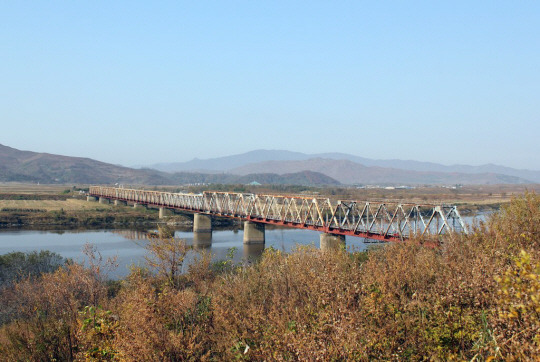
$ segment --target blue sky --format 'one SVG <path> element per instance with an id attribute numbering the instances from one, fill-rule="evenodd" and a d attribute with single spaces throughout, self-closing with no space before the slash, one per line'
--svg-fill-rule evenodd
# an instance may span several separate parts
<path id="1" fill-rule="evenodd" d="M 522 168 L 540 169 L 540 7 L 539 1 L 304 1 L 165 1 L 155 2 L 117 1 L 6 1 L 0 3 L 0 143 L 20 149 L 94 158 L 111 163 L 130 165 L 180 161 L 234 154 L 257 149 L 284 149 L 309 153 L 343 152 L 371 158 L 398 158 L 454 164 L 493 163 Z"/>

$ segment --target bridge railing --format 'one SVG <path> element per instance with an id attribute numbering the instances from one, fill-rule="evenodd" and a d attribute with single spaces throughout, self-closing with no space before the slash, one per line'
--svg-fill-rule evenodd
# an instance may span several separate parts
<path id="1" fill-rule="evenodd" d="M 91 186 L 89 193 L 93 196 L 102 197 L 177 209 L 276 224 L 309 228 L 329 232 L 362 236 L 376 235 L 382 238 L 409 238 L 415 236 L 438 235 L 450 232 L 468 232 L 456 206 L 448 205 L 433 205 L 411 204 L 391 202 L 347 201 L 332 202 L 329 198 L 280 195 L 261 195 L 246 193 L 222 192 L 205 192 L 198 194 L 164 192 L 95 186 Z"/>

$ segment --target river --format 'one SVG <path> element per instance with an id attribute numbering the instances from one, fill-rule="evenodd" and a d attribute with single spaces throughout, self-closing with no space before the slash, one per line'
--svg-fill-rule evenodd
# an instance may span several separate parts
<path id="1" fill-rule="evenodd" d="M 57 253 L 66 258 L 70 258 L 78 262 L 85 262 L 85 257 L 82 251 L 86 243 L 94 245 L 103 258 L 117 257 L 118 268 L 111 273 L 111 278 L 120 278 L 128 275 L 130 265 L 143 265 L 145 261 L 147 238 L 148 233 L 144 231 L 130 230 L 52 230 L 41 231 L 18 229 L 14 230 L 0 229 L 0 255 L 15 251 L 28 252 L 36 250 L 48 250 Z M 288 253 L 298 245 L 313 245 L 319 248 L 320 240 L 320 232 L 309 230 L 272 227 L 266 227 L 265 235 L 266 241 L 264 245 L 243 245 L 243 229 L 227 229 L 215 230 L 209 235 L 196 235 L 188 228 L 174 230 L 174 237 L 185 240 L 188 245 L 193 246 L 194 252 L 190 252 L 186 259 L 185 268 L 195 257 L 196 250 L 207 250 L 212 254 L 214 260 L 222 260 L 226 258 L 230 250 L 234 248 L 234 259 L 237 263 L 259 257 L 265 248 L 271 247 Z M 347 236 L 346 243 L 348 250 L 362 251 L 373 245 L 372 241 L 357 237 Z M 471 225 L 474 220 L 485 220 L 487 214 L 481 214 L 474 217 L 464 217 L 465 223 Z"/>
<path id="2" fill-rule="evenodd" d="M 79 262 L 84 262 L 85 257 L 82 251 L 86 243 L 93 244 L 103 257 L 117 257 L 118 268 L 110 274 L 112 278 L 120 278 L 128 274 L 130 265 L 143 265 L 145 261 L 147 238 L 147 232 L 132 230 L 87 230 L 73 231 L 0 230 L 0 255 L 15 251 L 28 252 L 36 250 L 48 250 Z M 264 245 L 243 245 L 243 230 L 214 230 L 209 241 L 209 235 L 196 235 L 192 232 L 184 230 L 175 230 L 174 237 L 185 240 L 187 244 L 193 246 L 195 250 L 207 250 L 212 254 L 214 260 L 226 259 L 230 249 L 234 248 L 234 260 L 238 262 L 255 258 L 261 255 L 265 247 L 271 247 L 282 251 L 289 252 L 298 245 L 312 245 L 319 247 L 319 232 L 307 230 L 276 228 L 267 228 L 265 235 L 266 241 Z M 365 250 L 368 246 L 364 238 L 352 237 L 347 237 L 346 243 L 349 250 Z M 193 259 L 195 254 L 191 252 L 188 256 L 186 266 Z"/>

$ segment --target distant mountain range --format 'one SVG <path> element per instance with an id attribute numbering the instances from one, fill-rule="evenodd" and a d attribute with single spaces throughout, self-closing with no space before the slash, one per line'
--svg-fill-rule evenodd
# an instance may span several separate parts
<path id="1" fill-rule="evenodd" d="M 253 182 L 264 184 L 329 185 L 374 184 L 387 185 L 450 184 L 497 184 L 536 183 L 540 182 L 540 171 L 520 170 L 494 165 L 472 166 L 460 165 L 450 166 L 414 161 L 388 160 L 373 160 L 345 154 L 333 153 L 315 155 L 286 151 L 259 150 L 237 155 L 204 160 L 197 159 L 187 162 L 154 165 L 150 168 L 137 169 L 110 164 L 86 158 L 73 157 L 19 150 L 6 146 L 0 145 L 0 182 L 68 183 L 89 184 L 114 184 L 167 185 L 203 183 L 245 184 Z"/>
<path id="2" fill-rule="evenodd" d="M 281 150 L 257 150 L 241 154 L 209 159 L 196 159 L 186 162 L 154 164 L 148 167 L 166 172 L 191 171 L 210 173 L 223 172 L 242 175 L 251 173 L 268 172 L 280 174 L 305 170 L 323 173 L 345 184 L 457 184 L 540 183 L 540 171 L 524 170 L 489 164 L 480 166 L 458 165 L 447 166 L 435 163 L 406 160 L 377 160 L 341 153 L 308 154 Z"/>
<path id="3" fill-rule="evenodd" d="M 408 185 L 415 184 L 500 184 L 531 183 L 526 180 L 517 177 L 493 173 L 471 173 L 415 171 L 373 166 L 369 167 L 346 160 L 315 158 L 302 161 L 268 161 L 251 164 L 233 169 L 231 173 L 240 175 L 260 172 L 262 170 L 274 173 L 286 172 L 291 173 L 301 170 L 308 170 L 323 173 L 345 184 L 378 184 L 387 185 L 404 184 Z"/>
<path id="4" fill-rule="evenodd" d="M 304 171 L 281 174 L 263 172 L 252 174 L 235 175 L 226 173 L 201 173 L 185 172 L 171 173 L 150 169 L 136 169 L 114 165 L 86 158 L 62 156 L 52 154 L 18 150 L 4 145 L 0 145 L 0 182 L 25 182 L 54 184 L 55 183 L 67 184 L 71 183 L 86 184 L 112 184 L 167 185 L 201 183 L 247 184 L 254 181 L 264 184 L 289 184 L 315 186 L 326 185 L 336 185 L 340 183 L 325 174 L 309 171 Z"/>

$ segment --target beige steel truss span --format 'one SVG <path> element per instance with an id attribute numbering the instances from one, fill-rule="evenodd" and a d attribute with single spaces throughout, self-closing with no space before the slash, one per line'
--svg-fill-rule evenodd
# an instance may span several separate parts
<path id="1" fill-rule="evenodd" d="M 124 201 L 223 217 L 228 217 L 289 227 L 315 230 L 327 233 L 356 236 L 385 241 L 399 241 L 416 236 L 439 235 L 450 232 L 467 232 L 467 228 L 456 207 L 452 205 L 428 205 L 386 202 L 352 201 L 340 201 L 332 202 L 329 198 L 282 195 L 262 195 L 246 193 L 222 192 L 204 192 L 200 194 L 174 193 L 98 186 L 91 186 L 89 192 L 90 196 Z"/>

